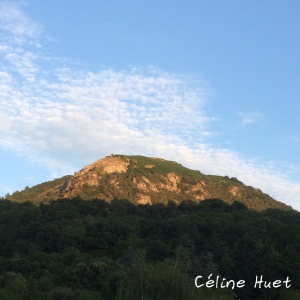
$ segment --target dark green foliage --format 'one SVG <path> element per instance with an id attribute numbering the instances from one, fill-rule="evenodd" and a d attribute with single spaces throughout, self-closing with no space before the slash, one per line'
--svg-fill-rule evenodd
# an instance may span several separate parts
<path id="1" fill-rule="evenodd" d="M 110 203 L 101 200 L 85 201 L 77 198 L 62 200 L 38 206 L 29 203 L 17 204 L 4 200 L 0 201 L 0 299 L 247 299 L 296 299 L 300 297 L 300 213 L 293 211 L 268 210 L 263 212 L 249 211 L 243 204 L 234 202 L 231 206 L 218 199 L 212 199 L 198 203 L 187 201 L 177 206 L 172 200 L 165 206 L 161 204 L 136 206 L 125 200 L 114 200 Z M 195 277 L 201 274 L 206 279 L 210 274 L 236 280 L 244 279 L 247 284 L 243 289 L 218 289 L 196 288 L 194 284 Z M 293 287 L 274 289 L 253 289 L 255 275 L 263 275 L 268 281 L 291 279 Z"/>
<path id="2" fill-rule="evenodd" d="M 3 272 L 0 276 L 0 298 L 4 300 L 21 299 L 19 300 L 25 299 L 23 300 L 28 299 L 29 289 L 29 283 L 21 274 L 13 272 Z"/>

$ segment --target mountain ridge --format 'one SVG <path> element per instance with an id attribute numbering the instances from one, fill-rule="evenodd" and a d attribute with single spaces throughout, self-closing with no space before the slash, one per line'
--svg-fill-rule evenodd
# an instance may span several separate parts
<path id="1" fill-rule="evenodd" d="M 47 203 L 55 200 L 79 197 L 85 200 L 100 199 L 107 201 L 115 199 L 125 199 L 137 205 L 144 204 L 167 203 L 171 200 L 178 204 L 183 201 L 188 200 L 197 202 L 209 199 L 220 199 L 230 204 L 237 202 L 243 203 L 247 208 L 259 211 L 271 208 L 286 210 L 292 210 L 291 207 L 274 199 L 260 190 L 246 185 L 237 179 L 226 176 L 206 175 L 198 171 L 187 168 L 176 162 L 158 158 L 136 155 L 132 156 L 113 154 L 84 167 L 73 175 L 69 175 L 25 189 L 7 196 L 8 200 L 19 202 L 30 201 L 34 203 Z"/>

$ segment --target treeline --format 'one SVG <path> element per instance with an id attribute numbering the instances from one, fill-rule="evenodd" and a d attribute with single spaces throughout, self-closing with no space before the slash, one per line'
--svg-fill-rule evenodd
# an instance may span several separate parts
<path id="1" fill-rule="evenodd" d="M 77 198 L 57 201 L 36 206 L 29 202 L 19 204 L 4 200 L 0 200 L 0 299 L 145 299 L 300 299 L 300 213 L 295 211 L 268 210 L 263 212 L 249 211 L 243 204 L 235 202 L 231 206 L 217 199 L 200 202 L 183 202 L 177 206 L 171 201 L 166 205 L 161 204 L 136 206 L 125 200 L 114 200 L 110 203 L 101 200 L 85 201 Z M 236 281 L 245 280 L 245 287 L 237 289 L 195 287 L 195 276 L 202 276 L 204 284 L 210 274 L 212 279 L 218 277 Z M 255 277 L 261 275 L 269 282 L 284 280 L 288 277 L 291 281 L 291 287 L 269 288 L 254 288 Z"/>

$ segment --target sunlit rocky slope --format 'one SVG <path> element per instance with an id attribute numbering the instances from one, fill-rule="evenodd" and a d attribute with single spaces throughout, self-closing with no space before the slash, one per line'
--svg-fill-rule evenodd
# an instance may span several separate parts
<path id="1" fill-rule="evenodd" d="M 72 176 L 67 176 L 47 182 L 38 185 L 10 195 L 7 198 L 13 201 L 20 202 L 31 201 L 35 203 L 47 202 L 58 199 L 79 197 L 86 200 L 97 199 L 102 199 L 108 201 L 115 199 L 126 199 L 136 204 L 144 204 L 165 203 L 172 200 L 176 203 L 186 200 L 197 201 L 217 198 L 231 204 L 236 201 L 242 203 L 251 209 L 260 210 L 271 208 L 290 210 L 290 207 L 272 198 L 258 189 L 247 186 L 235 178 L 207 175 L 202 174 L 200 171 L 196 171 L 186 168 L 175 162 L 162 159 L 139 156 L 112 155 L 99 160 L 92 164 L 87 166 Z"/>

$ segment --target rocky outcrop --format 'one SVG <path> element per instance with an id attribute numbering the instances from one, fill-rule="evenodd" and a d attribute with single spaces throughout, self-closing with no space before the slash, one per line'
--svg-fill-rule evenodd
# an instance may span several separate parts
<path id="1" fill-rule="evenodd" d="M 74 175 L 71 179 L 62 186 L 58 188 L 58 195 L 62 198 L 69 198 L 77 196 L 83 188 L 92 187 L 98 187 L 104 174 L 121 173 L 126 173 L 129 163 L 129 159 L 121 156 L 109 156 L 85 167 Z"/>

